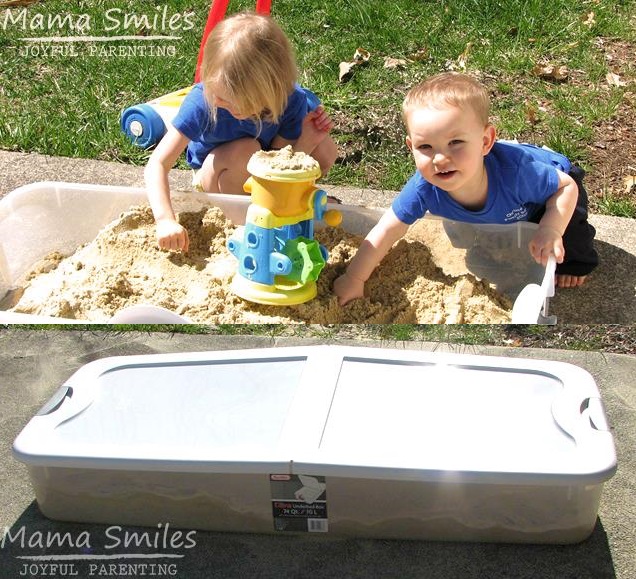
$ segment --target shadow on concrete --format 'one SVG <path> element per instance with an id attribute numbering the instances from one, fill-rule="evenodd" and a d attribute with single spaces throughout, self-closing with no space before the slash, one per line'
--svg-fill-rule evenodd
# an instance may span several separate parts
<path id="1" fill-rule="evenodd" d="M 73 570 L 78 577 L 131 575 L 133 568 L 139 576 L 145 563 L 145 575 L 182 577 L 189 579 L 221 577 L 225 579 L 249 577 L 376 578 L 492 578 L 592 579 L 616 577 L 605 531 L 599 519 L 591 536 L 584 542 L 574 545 L 535 545 L 435 542 L 330 538 L 323 535 L 264 535 L 200 532 L 192 536 L 195 545 L 190 548 L 163 548 L 163 529 L 54 522 L 44 517 L 34 501 L 8 530 L 12 538 L 5 536 L 0 563 L 0 577 L 18 577 L 31 565 L 49 563 L 73 564 L 46 576 L 51 577 L 69 576 Z M 23 557 L 62 555 L 119 555 L 132 553 L 150 555 L 165 553 L 181 556 L 173 558 L 145 558 L 39 561 Z M 65 542 L 46 547 L 47 535 L 68 536 Z M 108 566 L 121 564 L 134 566 L 123 569 Z M 169 529 L 168 544 L 177 529 Z M 126 549 L 123 545 L 126 540 L 132 541 Z M 154 564 L 154 574 L 149 566 Z"/>
<path id="2" fill-rule="evenodd" d="M 636 322 L 636 257 L 622 249 L 606 242 L 596 241 L 595 246 L 599 254 L 599 265 L 581 287 L 570 289 L 557 289 L 555 296 L 551 300 L 551 313 L 557 315 L 557 324 L 631 324 Z"/>

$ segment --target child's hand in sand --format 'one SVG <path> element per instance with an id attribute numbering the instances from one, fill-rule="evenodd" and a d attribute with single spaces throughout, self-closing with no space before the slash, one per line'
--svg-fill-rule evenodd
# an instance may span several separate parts
<path id="1" fill-rule="evenodd" d="M 189 247 L 189 237 L 186 229 L 177 222 L 171 219 L 159 219 L 156 224 L 156 232 L 159 248 L 173 251 L 180 250 L 187 252 Z"/>
<path id="2" fill-rule="evenodd" d="M 561 234 L 554 228 L 540 225 L 538 229 L 529 244 L 529 249 L 531 254 L 537 263 L 547 266 L 548 259 L 551 254 L 555 256 L 557 263 L 562 263 L 564 258 L 564 248 Z"/>
<path id="3" fill-rule="evenodd" d="M 355 278 L 349 274 L 345 273 L 335 280 L 333 286 L 333 290 L 338 298 L 338 302 L 340 306 L 344 306 L 349 302 L 355 299 L 364 297 L 364 282 L 359 279 Z"/>

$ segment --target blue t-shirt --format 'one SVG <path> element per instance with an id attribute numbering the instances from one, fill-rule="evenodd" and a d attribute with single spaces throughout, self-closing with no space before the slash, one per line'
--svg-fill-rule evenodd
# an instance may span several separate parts
<path id="1" fill-rule="evenodd" d="M 204 97 L 202 83 L 197 83 L 185 98 L 172 123 L 175 128 L 190 140 L 186 153 L 186 159 L 189 165 L 195 169 L 200 168 L 209 152 L 221 144 L 245 137 L 257 138 L 263 149 L 268 150 L 276 134 L 288 140 L 295 140 L 300 137 L 303 120 L 310 108 L 315 108 L 319 102 L 313 93 L 296 85 L 289 97 L 285 110 L 277 123 L 264 122 L 260 123 L 250 119 L 238 120 L 225 109 L 217 107 L 217 119 L 215 124 L 212 120 L 209 107 Z"/>
<path id="2" fill-rule="evenodd" d="M 392 209 L 400 221 L 409 225 L 424 216 L 426 212 L 453 220 L 465 222 L 502 224 L 528 220 L 558 189 L 558 169 L 565 173 L 570 172 L 571 164 L 566 157 L 553 151 L 532 145 L 501 141 L 497 141 L 484 159 L 488 180 L 488 190 L 486 204 L 481 210 L 473 211 L 465 208 L 458 203 L 445 191 L 427 182 L 418 171 L 413 175 L 393 202 Z"/>

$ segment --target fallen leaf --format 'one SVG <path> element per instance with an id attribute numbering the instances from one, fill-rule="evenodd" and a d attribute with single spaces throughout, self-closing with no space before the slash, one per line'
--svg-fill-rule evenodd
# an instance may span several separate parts
<path id="1" fill-rule="evenodd" d="M 357 63 L 355 62 L 341 62 L 339 66 L 339 81 L 342 83 L 348 81 L 351 77 L 353 73 L 353 69 Z"/>
<path id="2" fill-rule="evenodd" d="M 589 12 L 587 15 L 586 20 L 582 21 L 584 25 L 590 27 L 590 28 L 596 24 L 594 12 Z"/>
<path id="3" fill-rule="evenodd" d="M 631 193 L 634 188 L 636 188 L 636 175 L 628 175 L 623 178 L 625 189 L 627 193 Z"/>
<path id="4" fill-rule="evenodd" d="M 400 59 L 391 57 L 385 57 L 384 62 L 384 68 L 402 68 L 406 66 L 408 62 L 404 59 Z"/>
<path id="5" fill-rule="evenodd" d="M 362 64 L 367 62 L 370 58 L 370 53 L 366 50 L 363 48 L 357 48 L 354 54 L 354 61 L 358 64 Z"/>
<path id="6" fill-rule="evenodd" d="M 409 56 L 410 59 L 416 61 L 422 61 L 428 58 L 428 50 L 425 48 L 421 48 L 414 53 Z"/>
<path id="7" fill-rule="evenodd" d="M 621 80 L 619 75 L 612 72 L 609 72 L 606 76 L 606 80 L 608 84 L 608 85 L 621 87 L 622 86 L 626 86 L 627 84 L 626 82 Z"/>
<path id="8" fill-rule="evenodd" d="M 526 101 L 526 118 L 528 122 L 532 125 L 536 125 L 539 121 L 538 114 L 538 110 L 536 106 L 532 103 Z"/>
<path id="9" fill-rule="evenodd" d="M 560 81 L 564 80 L 568 78 L 569 73 L 567 66 L 563 65 L 557 66 L 548 64 L 546 65 L 537 65 L 533 68 L 532 73 L 541 78 L 552 80 Z"/>
<path id="10" fill-rule="evenodd" d="M 353 73 L 353 68 L 358 65 L 366 64 L 370 58 L 370 53 L 366 50 L 362 48 L 357 48 L 354 54 L 353 61 L 345 62 L 341 62 L 339 65 L 339 79 L 340 83 L 348 81 Z"/>

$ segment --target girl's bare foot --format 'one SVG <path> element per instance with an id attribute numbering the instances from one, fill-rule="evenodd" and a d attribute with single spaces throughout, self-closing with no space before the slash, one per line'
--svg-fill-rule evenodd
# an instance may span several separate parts
<path id="1" fill-rule="evenodd" d="M 556 274 L 556 286 L 560 288 L 569 288 L 578 287 L 584 284 L 587 276 L 577 276 L 565 274 Z"/>

